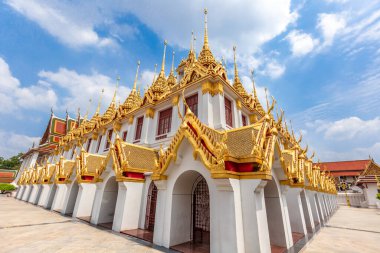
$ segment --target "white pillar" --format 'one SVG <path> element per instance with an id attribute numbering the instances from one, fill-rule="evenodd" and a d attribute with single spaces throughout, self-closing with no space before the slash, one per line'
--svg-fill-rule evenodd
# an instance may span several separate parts
<path id="1" fill-rule="evenodd" d="M 283 222 L 285 230 L 286 244 L 288 249 L 292 247 L 294 243 L 293 244 L 293 239 L 290 221 L 289 214 L 288 206 L 286 197 L 286 193 L 290 186 L 282 185 L 280 187 L 280 196 L 282 208 L 282 214 Z"/>
<path id="2" fill-rule="evenodd" d="M 289 188 L 286 193 L 286 198 L 288 206 L 290 222 L 291 227 L 291 231 L 294 232 L 300 233 L 306 235 L 307 233 L 306 224 L 302 205 L 301 198 L 300 194 L 303 189 L 304 188 Z"/>
<path id="3" fill-rule="evenodd" d="M 28 199 L 29 199 L 32 187 L 31 185 L 26 185 L 26 187 L 23 194 L 22 199 L 24 201 L 28 201 Z"/>
<path id="4" fill-rule="evenodd" d="M 57 188 L 53 202 L 50 210 L 62 212 L 60 211 L 62 211 L 65 198 L 67 190 L 68 190 L 68 185 L 66 184 L 57 184 Z"/>
<path id="5" fill-rule="evenodd" d="M 96 184 L 90 183 L 83 183 L 79 184 L 79 189 L 77 198 L 75 206 L 73 213 L 73 217 L 90 217 L 91 215 L 92 210 L 94 202 L 96 191 Z"/>
<path id="6" fill-rule="evenodd" d="M 301 190 L 301 199 L 302 205 L 305 221 L 306 227 L 308 231 L 314 233 L 315 231 L 315 227 L 312 209 L 310 202 L 310 200 L 307 194 L 307 190 L 303 190 L 303 193 Z"/>
<path id="7" fill-rule="evenodd" d="M 171 206 L 172 202 L 171 199 L 168 199 L 172 194 L 168 192 L 167 185 L 167 180 L 162 180 L 158 181 L 153 181 L 157 187 L 157 201 L 156 206 L 155 223 L 154 228 L 153 243 L 157 245 L 162 246 L 169 248 L 170 246 L 170 228 Z"/>
<path id="8" fill-rule="evenodd" d="M 34 184 L 32 190 L 31 195 L 28 202 L 34 204 L 36 204 L 38 200 L 40 192 L 41 185 L 39 184 Z"/>
<path id="9" fill-rule="evenodd" d="M 315 193 L 316 204 L 318 209 L 318 212 L 320 216 L 321 226 L 324 225 L 324 224 L 326 220 L 326 215 L 322 205 L 322 201 L 321 201 L 319 193 L 317 193 L 319 192 Z"/>
<path id="10" fill-rule="evenodd" d="M 119 187 L 114 218 L 112 230 L 119 232 L 123 230 L 138 229 L 140 210 L 141 206 L 141 202 L 144 184 L 140 182 L 119 182 L 118 185 Z"/>
<path id="11" fill-rule="evenodd" d="M 245 180 L 240 180 L 230 179 L 234 192 L 235 216 L 236 224 L 237 252 L 270 252 L 271 250 L 265 203 L 264 193 L 263 189 L 267 182 L 260 180 L 249 179 Z"/>
<path id="12" fill-rule="evenodd" d="M 212 97 L 211 96 L 211 100 L 213 111 L 213 124 L 215 129 L 226 129 L 226 122 L 225 113 L 224 96 L 220 94 L 217 94 Z M 231 101 L 232 103 L 234 102 L 232 101 Z M 237 115 L 232 115 L 235 116 Z"/>
<path id="13" fill-rule="evenodd" d="M 212 101 L 211 96 L 209 93 L 205 93 L 205 94 L 200 93 L 199 98 L 198 116 L 201 121 L 202 122 L 210 127 L 214 128 L 214 123 L 213 114 L 212 110 L 213 110 L 211 101 Z"/>
<path id="14" fill-rule="evenodd" d="M 318 208 L 315 196 L 315 192 L 310 190 L 306 190 L 306 195 L 309 201 L 311 209 L 311 211 L 314 223 L 314 227 L 318 226 L 317 225 L 321 226 L 322 224 L 321 225 L 322 220 L 321 215 Z"/>
<path id="15" fill-rule="evenodd" d="M 98 223 L 101 206 L 104 191 L 105 183 L 103 182 L 98 182 L 100 183 L 96 183 L 96 188 L 94 202 L 93 207 L 91 213 L 91 223 L 97 225 Z"/>
<path id="16" fill-rule="evenodd" d="M 52 186 L 51 184 L 42 184 L 41 186 L 42 188 L 40 197 L 38 201 L 37 205 L 41 206 L 45 206 L 48 201 L 49 193 Z"/>
<path id="17" fill-rule="evenodd" d="M 19 199 L 21 199 L 24 191 L 25 190 L 25 186 L 23 185 L 22 184 L 19 188 L 16 198 Z"/>

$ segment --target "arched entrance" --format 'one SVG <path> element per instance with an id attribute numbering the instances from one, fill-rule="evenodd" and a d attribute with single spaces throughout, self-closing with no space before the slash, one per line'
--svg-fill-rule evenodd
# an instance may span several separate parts
<path id="1" fill-rule="evenodd" d="M 282 252 L 287 249 L 285 230 L 282 211 L 281 204 L 278 187 L 274 178 L 268 182 L 264 189 L 265 202 L 267 219 L 269 234 L 270 243 L 272 252 Z"/>
<path id="2" fill-rule="evenodd" d="M 112 229 L 117 199 L 118 191 L 118 182 L 116 182 L 115 177 L 110 177 L 112 178 L 109 178 L 105 186 L 103 193 L 100 209 L 99 214 L 98 225 L 104 227 L 108 229 Z"/>
<path id="3" fill-rule="evenodd" d="M 145 220 L 145 229 L 153 232 L 154 228 L 155 220 L 156 207 L 157 201 L 157 188 L 153 182 L 151 182 L 148 192 L 146 209 Z"/>
<path id="4" fill-rule="evenodd" d="M 52 188 L 50 192 L 49 198 L 47 204 L 45 208 L 50 209 L 51 209 L 52 204 L 54 200 L 56 194 L 57 186 L 56 184 L 53 184 Z"/>
<path id="5" fill-rule="evenodd" d="M 65 211 L 64 213 L 69 216 L 72 216 L 75 206 L 76 201 L 77 199 L 79 188 L 77 181 L 74 181 L 71 186 L 70 189 L 66 206 Z"/>
<path id="6" fill-rule="evenodd" d="M 171 227 L 171 243 L 173 249 L 182 252 L 210 252 L 210 195 L 207 182 L 203 176 L 197 172 L 193 171 L 185 171 L 177 180 L 173 189 Z"/>

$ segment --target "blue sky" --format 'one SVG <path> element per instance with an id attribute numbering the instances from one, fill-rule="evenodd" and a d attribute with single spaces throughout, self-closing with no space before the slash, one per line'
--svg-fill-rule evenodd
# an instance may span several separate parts
<path id="1" fill-rule="evenodd" d="M 137 60 L 141 61 L 139 84 L 142 89 L 151 84 L 155 64 L 161 62 L 164 38 L 169 42 L 166 58 L 166 73 L 170 71 L 172 51 L 175 51 L 175 65 L 188 54 L 192 29 L 196 37 L 196 48 L 198 52 L 203 42 L 203 8 L 208 7 L 209 35 L 211 48 L 217 59 L 224 58 L 232 79 L 233 45 L 237 45 L 237 57 L 240 75 L 247 89 L 251 90 L 249 75 L 250 69 L 255 68 L 255 80 L 262 100 L 265 86 L 285 111 L 287 121 L 291 121 L 296 133 L 302 132 L 304 145 L 309 144 L 309 150 L 314 150 L 322 161 L 357 159 L 366 159 L 370 155 L 380 162 L 380 1 L 328 0 L 314 1 L 266 0 L 204 1 L 134 1 L 111 0 L 107 1 L 33 0 L 2 0 L 0 5 L 0 156 L 7 157 L 26 150 L 43 134 L 52 106 L 56 115 L 64 118 L 66 109 L 73 118 L 79 106 L 83 114 L 88 107 L 93 113 L 101 91 L 104 87 L 103 111 L 109 103 L 116 85 L 116 76 L 121 77 L 118 99 L 124 101 L 133 83 Z M 89 105 L 90 97 L 94 101 Z"/>

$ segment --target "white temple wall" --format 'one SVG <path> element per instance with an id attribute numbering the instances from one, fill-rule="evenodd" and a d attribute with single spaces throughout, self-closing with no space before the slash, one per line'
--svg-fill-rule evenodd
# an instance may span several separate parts
<path id="1" fill-rule="evenodd" d="M 49 192 L 52 186 L 51 184 L 42 184 L 41 187 L 42 188 L 40 197 L 37 204 L 39 206 L 44 206 L 48 200 Z"/>
<path id="2" fill-rule="evenodd" d="M 68 190 L 68 185 L 66 184 L 57 184 L 57 188 L 53 202 L 51 208 L 51 210 L 60 212 L 62 211 L 65 198 L 67 190 Z"/>
<path id="3" fill-rule="evenodd" d="M 213 125 L 216 130 L 225 129 L 227 129 L 226 125 L 225 110 L 224 100 L 224 96 L 220 94 L 215 94 L 217 95 L 211 96 L 212 112 L 211 116 L 213 121 Z"/>
<path id="4" fill-rule="evenodd" d="M 47 209 L 51 209 L 52 205 L 54 201 L 55 195 L 57 191 L 58 187 L 57 188 L 57 184 L 52 184 L 50 188 L 49 186 L 48 201 L 42 206 Z"/>
<path id="5" fill-rule="evenodd" d="M 117 231 L 136 229 L 138 228 L 139 221 L 141 208 L 141 203 L 144 184 L 143 182 L 118 182 L 118 192 L 116 205 L 115 210 L 115 215 L 112 230 Z"/>
<path id="6" fill-rule="evenodd" d="M 62 214 L 73 214 L 73 213 L 77 198 L 79 189 L 79 187 L 76 180 L 74 180 L 70 185 L 69 183 L 68 188 L 65 197 L 62 210 Z"/>
<path id="7" fill-rule="evenodd" d="M 315 194 L 317 194 L 313 191 L 309 190 L 305 190 L 307 198 L 308 198 L 310 205 L 313 219 L 314 223 L 314 227 L 321 224 L 321 218 L 318 207 L 316 201 Z"/>
<path id="8" fill-rule="evenodd" d="M 27 201 L 27 202 L 32 203 L 34 202 L 37 196 L 38 190 L 38 185 L 34 184 L 31 185 L 30 195 Z"/>
<path id="9" fill-rule="evenodd" d="M 364 194 L 368 204 L 369 209 L 370 208 L 377 208 L 376 201 L 377 201 L 376 196 L 377 192 L 378 194 L 377 184 L 375 183 L 367 183 L 366 186 L 368 186 L 364 188 Z"/>
<path id="10" fill-rule="evenodd" d="M 306 225 L 303 207 L 302 206 L 301 195 L 300 195 L 303 190 L 303 188 L 291 188 L 289 187 L 286 192 L 286 198 L 288 206 L 290 222 L 291 227 L 291 231 L 294 232 L 300 233 L 306 235 L 307 233 Z"/>
<path id="11" fill-rule="evenodd" d="M 300 194 L 301 201 L 303 213 L 304 215 L 306 228 L 308 232 L 314 233 L 315 231 L 315 227 L 313 215 L 309 198 L 307 195 L 307 190 L 303 189 Z"/>
<path id="12" fill-rule="evenodd" d="M 145 220 L 147 204 L 149 191 L 150 184 L 152 183 L 151 177 L 151 173 L 148 174 L 148 176 L 146 172 L 145 176 L 145 180 L 142 191 L 141 205 L 139 219 L 139 223 L 138 227 L 141 229 L 145 229 Z"/>
<path id="13" fill-rule="evenodd" d="M 21 199 L 23 192 L 25 188 L 25 186 L 24 185 L 20 185 L 17 192 L 16 199 Z"/>
<path id="14" fill-rule="evenodd" d="M 212 128 L 214 128 L 214 123 L 212 97 L 209 93 L 202 94 L 202 92 L 198 92 L 198 98 L 199 104 L 198 113 L 198 117 L 201 121 L 202 122 Z"/>
<path id="15" fill-rule="evenodd" d="M 75 205 L 73 212 L 73 217 L 90 217 L 91 215 L 93 205 L 95 197 L 96 189 L 96 184 L 90 183 L 80 183 L 77 197 Z"/>
<path id="16" fill-rule="evenodd" d="M 26 185 L 25 191 L 24 192 L 22 198 L 23 201 L 28 201 L 28 199 L 29 199 L 32 188 L 32 185 Z"/>
<path id="17" fill-rule="evenodd" d="M 98 217 L 97 224 L 102 223 L 106 223 L 113 222 L 114 218 L 115 211 L 118 192 L 118 184 L 115 180 L 115 177 L 110 177 L 107 181 L 104 188 Z"/>
<path id="18" fill-rule="evenodd" d="M 321 226 L 324 225 L 325 221 L 326 221 L 326 217 L 323 209 L 322 204 L 320 200 L 320 196 L 318 196 L 318 192 L 316 192 L 314 196 L 316 203 L 317 208 L 320 220 L 320 224 Z"/>
<path id="19" fill-rule="evenodd" d="M 155 181 L 158 191 L 154 235 L 154 243 L 161 246 L 168 247 L 189 241 L 191 230 L 191 199 L 192 187 L 196 179 L 201 175 L 204 177 L 208 185 L 210 200 L 210 242 L 211 252 L 237 252 L 236 235 L 235 209 L 234 207 L 233 192 L 222 187 L 222 189 L 217 187 L 218 180 L 211 179 L 210 173 L 199 160 L 194 160 L 192 153 L 192 148 L 186 139 L 179 148 L 177 162 L 170 164 L 166 172 L 168 176 L 167 180 Z"/>

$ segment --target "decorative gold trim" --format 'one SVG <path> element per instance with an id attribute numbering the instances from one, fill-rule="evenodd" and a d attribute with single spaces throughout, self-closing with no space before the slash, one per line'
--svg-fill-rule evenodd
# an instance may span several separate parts
<path id="1" fill-rule="evenodd" d="M 146 117 L 150 118 L 154 118 L 154 116 L 155 110 L 152 108 L 147 108 L 146 111 L 145 116 L 146 114 Z"/>
<path id="2" fill-rule="evenodd" d="M 175 96 L 174 96 L 172 100 L 172 104 L 173 106 L 177 106 L 179 102 L 179 95 Z"/>
<path id="3" fill-rule="evenodd" d="M 222 83 L 218 82 L 214 83 L 212 83 L 208 81 L 207 81 L 202 84 L 202 94 L 210 93 L 211 96 L 214 96 L 218 94 L 223 94 L 224 90 Z"/>
<path id="4" fill-rule="evenodd" d="M 236 106 L 238 110 L 241 110 L 242 108 L 242 104 L 240 99 L 239 98 L 235 100 L 236 102 Z"/>

